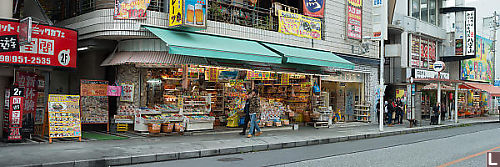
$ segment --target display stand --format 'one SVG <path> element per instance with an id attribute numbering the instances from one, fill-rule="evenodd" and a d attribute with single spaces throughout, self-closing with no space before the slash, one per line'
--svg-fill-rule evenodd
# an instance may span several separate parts
<path id="1" fill-rule="evenodd" d="M 320 95 L 314 95 L 313 102 L 313 108 L 314 122 L 309 123 L 311 124 L 316 128 L 321 128 L 319 127 L 327 128 L 332 126 L 333 124 L 332 120 L 333 118 L 333 111 L 331 106 L 329 106 L 329 93 L 327 92 L 322 92 L 318 94 Z"/>
<path id="2" fill-rule="evenodd" d="M 355 103 L 354 115 L 356 119 L 356 121 L 365 122 L 370 122 L 370 104 L 365 102 Z"/>
<path id="3" fill-rule="evenodd" d="M 185 116 L 186 118 L 186 131 L 205 130 L 213 129 L 213 124 L 214 120 L 210 119 L 199 119 L 201 115 L 201 117 L 208 116 L 211 110 L 211 94 L 207 95 L 209 96 L 182 96 L 183 100 L 183 104 L 182 105 L 180 114 Z"/>
<path id="4" fill-rule="evenodd" d="M 86 124 L 87 125 L 106 125 L 107 132 L 109 132 L 109 121 L 108 114 L 109 116 L 108 104 L 107 89 L 108 85 L 108 81 L 100 80 L 81 80 L 81 86 L 80 90 L 81 100 L 80 104 L 81 106 L 81 119 L 82 125 Z"/>

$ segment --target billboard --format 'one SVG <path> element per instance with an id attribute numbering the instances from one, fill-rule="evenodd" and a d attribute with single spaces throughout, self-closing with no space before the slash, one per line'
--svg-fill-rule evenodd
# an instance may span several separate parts
<path id="1" fill-rule="evenodd" d="M 288 12 L 281 10 L 278 11 L 279 23 L 279 32 L 286 34 L 313 39 L 321 39 L 321 30 L 322 28 L 320 19 L 301 15 L 299 14 Z"/>
<path id="2" fill-rule="evenodd" d="M 76 68 L 77 48 L 77 32 L 73 30 L 39 24 L 34 25 L 32 29 L 32 39 L 30 43 L 19 47 L 18 39 L 19 31 L 19 22 L 12 20 L 0 20 L 0 63 L 23 65 L 32 65 L 51 66 Z"/>
<path id="3" fill-rule="evenodd" d="M 362 0 L 347 0 L 347 36 L 348 38 L 361 40 L 362 32 L 362 4 L 363 6 Z"/>
<path id="4" fill-rule="evenodd" d="M 476 58 L 468 59 L 461 61 L 461 80 L 477 81 L 493 83 L 493 74 L 494 66 L 493 61 L 494 57 L 492 52 L 494 48 L 492 40 L 480 36 L 476 36 Z"/>
<path id="5" fill-rule="evenodd" d="M 325 1 L 327 0 L 303 0 L 303 7 L 304 5 L 303 11 L 304 15 L 315 17 L 323 18 L 324 17 Z"/>
<path id="6" fill-rule="evenodd" d="M 150 0 L 115 0 L 114 11 L 114 19 L 146 19 L 146 11 L 150 3 Z"/>

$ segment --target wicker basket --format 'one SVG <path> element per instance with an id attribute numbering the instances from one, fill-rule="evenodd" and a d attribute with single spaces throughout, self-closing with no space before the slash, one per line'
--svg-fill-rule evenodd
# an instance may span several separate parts
<path id="1" fill-rule="evenodd" d="M 172 123 L 162 123 L 161 130 L 162 128 L 162 132 L 166 133 L 170 133 L 172 132 L 174 128 L 174 124 Z"/>
<path id="2" fill-rule="evenodd" d="M 159 123 L 152 123 L 148 124 L 148 129 L 149 133 L 160 133 L 161 129 L 161 124 Z"/>

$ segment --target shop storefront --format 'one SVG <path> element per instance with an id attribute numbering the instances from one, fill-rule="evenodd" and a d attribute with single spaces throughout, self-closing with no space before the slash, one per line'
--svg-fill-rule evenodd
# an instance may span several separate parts
<path id="1" fill-rule="evenodd" d="M 165 132 L 176 132 L 214 129 L 226 129 L 239 126 L 243 123 L 245 96 L 249 90 L 258 89 L 263 109 L 260 118 L 260 125 L 266 127 L 280 127 L 297 123 L 320 122 L 327 122 L 337 116 L 339 121 L 369 121 L 369 107 L 365 105 L 365 74 L 345 71 L 354 69 L 353 64 L 329 52 L 318 51 L 273 44 L 249 41 L 146 27 L 168 45 L 168 49 L 155 51 L 125 51 L 121 48 L 102 63 L 103 66 L 113 66 L 117 67 L 116 84 L 122 86 L 122 92 L 119 98 L 117 114 L 111 117 L 118 127 L 134 127 L 134 131 Z M 133 45 L 134 41 L 128 41 L 125 46 Z M 329 72 L 324 67 L 337 70 Z M 211 41 L 212 45 L 206 45 L 206 41 Z M 192 37 L 187 43 L 186 36 Z"/>

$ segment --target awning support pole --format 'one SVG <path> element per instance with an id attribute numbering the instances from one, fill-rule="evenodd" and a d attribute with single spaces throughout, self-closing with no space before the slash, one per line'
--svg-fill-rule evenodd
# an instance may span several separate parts
<path id="1" fill-rule="evenodd" d="M 455 96 L 454 100 L 455 99 L 454 103 L 455 107 L 454 120 L 455 123 L 458 123 L 458 84 L 459 86 L 458 82 L 456 85 L 455 83 Z"/>

